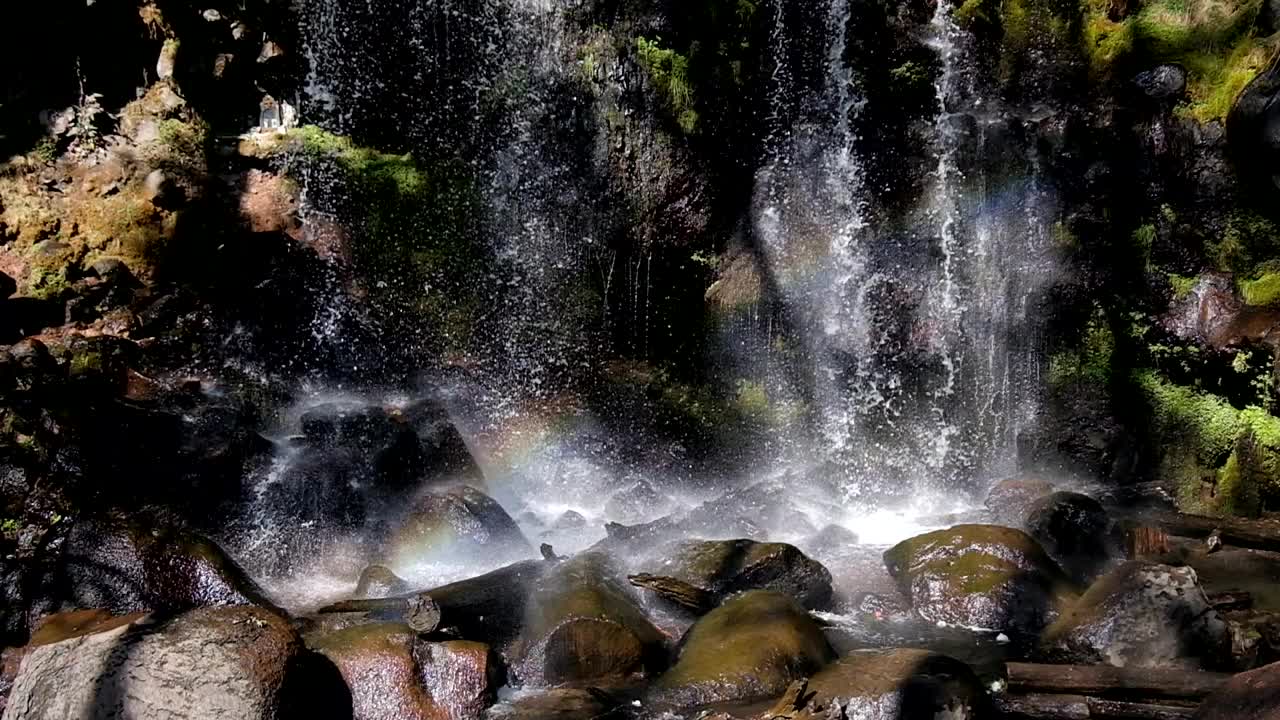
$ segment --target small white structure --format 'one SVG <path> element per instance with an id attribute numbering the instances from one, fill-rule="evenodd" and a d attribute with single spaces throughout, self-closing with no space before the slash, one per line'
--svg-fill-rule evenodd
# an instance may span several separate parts
<path id="1" fill-rule="evenodd" d="M 265 95 L 260 103 L 260 114 L 259 129 L 263 131 L 281 129 L 283 126 L 283 116 L 281 106 L 279 102 L 269 95 Z"/>

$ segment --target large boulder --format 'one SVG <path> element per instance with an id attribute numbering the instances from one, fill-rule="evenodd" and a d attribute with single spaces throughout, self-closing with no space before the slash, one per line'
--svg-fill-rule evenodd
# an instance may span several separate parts
<path id="1" fill-rule="evenodd" d="M 334 663 L 350 689 L 354 720 L 457 720 L 479 717 L 494 700 L 501 677 L 497 662 L 486 644 L 464 641 L 431 642 L 423 639 L 406 626 L 396 622 L 358 625 L 327 634 L 308 637 L 310 646 Z"/>
<path id="2" fill-rule="evenodd" d="M 1098 580 L 1045 631 L 1041 641 L 1041 651 L 1046 658 L 1056 662 L 1150 668 L 1182 667 L 1229 668 L 1231 661 L 1231 639 L 1227 625 L 1212 608 L 1192 569 L 1130 560 Z"/>
<path id="3" fill-rule="evenodd" d="M 652 697 L 657 702 L 674 706 L 687 707 L 719 702 L 757 700 L 780 695 L 793 681 L 813 674 L 834 658 L 834 653 L 821 629 L 794 599 L 777 591 L 756 590 L 733 597 L 715 610 L 699 619 L 681 641 L 675 665 L 654 683 Z"/>
<path id="4" fill-rule="evenodd" d="M 284 619 L 259 607 L 201 608 L 168 620 L 148 618 L 104 631 L 33 648 L 26 653 L 3 715 L 4 720 L 95 719 L 107 717 L 166 717 L 208 720 L 267 720 L 350 717 L 350 704 L 340 680 L 309 655 L 298 636 Z"/>
<path id="5" fill-rule="evenodd" d="M 961 525 L 908 539 L 885 552 L 884 559 L 889 572 L 916 612 L 928 621 L 972 629 L 1004 632 L 1017 641 L 1028 641 L 1056 618 L 1063 604 L 1074 597 L 1071 587 L 1059 568 L 1034 539 L 1022 531 L 994 525 Z"/>
<path id="6" fill-rule="evenodd" d="M 548 686 L 572 682 L 622 680 L 653 675 L 665 668 L 667 653 L 665 638 L 643 614 L 606 555 L 588 553 L 558 564 L 541 578 L 528 602 L 522 633 L 518 646 L 517 672 L 525 684 Z"/>
<path id="7" fill-rule="evenodd" d="M 1091 582 L 1112 565 L 1120 554 L 1121 540 L 1109 514 L 1097 500 L 1082 494 L 1069 492 L 1055 492 L 1036 501 L 1027 512 L 1023 527 L 1062 568 L 1073 581 L 1083 586 Z"/>
<path id="8" fill-rule="evenodd" d="M 365 568 L 360 576 L 353 596 L 360 599 L 368 599 L 385 598 L 406 593 L 411 589 L 408 582 L 397 576 L 390 569 L 380 565 L 372 565 Z"/>
<path id="9" fill-rule="evenodd" d="M 1195 720 L 1280 720 L 1280 661 L 1248 672 L 1236 675 L 1221 688 L 1203 701 L 1195 715 Z"/>
<path id="10" fill-rule="evenodd" d="M 462 557 L 482 558 L 487 562 L 514 561 L 530 557 L 533 553 L 531 546 L 512 517 L 494 500 L 477 489 L 467 486 L 458 486 L 450 489 L 426 491 L 417 497 L 391 536 L 385 552 L 386 565 L 395 570 Z"/>
<path id="11" fill-rule="evenodd" d="M 832 599 L 832 575 L 823 565 L 811 559 L 794 546 L 782 543 L 761 543 L 746 539 L 717 541 L 693 540 L 671 543 L 659 549 L 653 561 L 640 565 L 643 574 L 671 578 L 691 587 L 706 600 L 705 610 L 713 609 L 726 597 L 745 590 L 760 589 L 774 590 L 791 596 L 807 609 L 827 609 Z"/>
<path id="12" fill-rule="evenodd" d="M 177 527 L 156 521 L 113 518 L 83 520 L 74 524 L 64 541 L 51 586 L 53 604 L 69 608 L 102 608 L 118 614 L 142 611 L 176 612 L 203 606 L 253 604 L 269 608 L 273 607 L 262 591 L 229 556 L 210 540 Z"/>
<path id="13" fill-rule="evenodd" d="M 990 716 L 990 709 L 984 689 L 976 674 L 965 664 L 948 657 L 917 649 L 891 649 L 855 652 L 832 663 L 802 684 L 793 685 L 798 692 L 789 692 L 772 712 L 775 717 L 788 716 L 798 711 L 807 711 L 809 717 L 837 717 L 861 720 L 935 720 L 939 718 L 981 718 Z"/>
<path id="14" fill-rule="evenodd" d="M 1269 68 L 1255 77 L 1238 96 L 1227 120 L 1228 138 L 1239 168 L 1245 176 L 1255 182 L 1254 190 L 1259 198 L 1273 199 L 1280 188 L 1280 175 L 1276 175 L 1274 169 L 1280 156 L 1280 60 L 1274 60 Z"/>

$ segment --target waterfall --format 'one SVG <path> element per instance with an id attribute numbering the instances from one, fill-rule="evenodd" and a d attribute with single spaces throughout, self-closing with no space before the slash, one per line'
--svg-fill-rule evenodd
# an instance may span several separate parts
<path id="1" fill-rule="evenodd" d="M 931 134 L 934 168 L 916 209 L 895 220 L 866 179 L 859 133 L 862 110 L 869 102 L 846 55 L 852 29 L 848 1 L 833 0 L 825 10 L 826 43 L 820 87 L 796 88 L 789 70 L 773 72 L 769 159 L 757 177 L 754 225 L 781 302 L 787 306 L 802 344 L 814 418 L 813 437 L 791 438 L 800 456 L 824 458 L 826 475 L 835 475 L 845 496 L 869 503 L 972 492 L 985 480 L 1015 472 L 1017 432 L 1034 419 L 1039 375 L 1037 294 L 1054 275 L 1049 229 L 1055 212 L 1052 189 L 1044 185 L 1034 141 L 1035 124 L 1044 118 L 1001 106 L 996 89 L 981 82 L 972 37 L 953 21 L 951 3 L 939 2 L 928 26 L 928 46 L 939 58 L 934 88 L 937 109 Z M 786 40 L 794 33 L 779 6 L 773 38 L 775 63 L 795 63 Z M 797 93 L 805 97 L 789 118 L 780 100 Z"/>

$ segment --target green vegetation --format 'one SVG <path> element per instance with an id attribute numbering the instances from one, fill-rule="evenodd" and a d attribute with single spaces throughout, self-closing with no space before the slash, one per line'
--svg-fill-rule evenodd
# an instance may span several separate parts
<path id="1" fill-rule="evenodd" d="M 1228 218 L 1226 227 L 1221 237 L 1206 243 L 1206 253 L 1211 264 L 1218 270 L 1244 275 L 1256 275 L 1269 269 L 1262 265 L 1263 261 L 1280 256 L 1280 230 L 1268 219 L 1252 211 L 1240 209 L 1233 212 Z"/>
<path id="2" fill-rule="evenodd" d="M 1177 63 L 1188 72 L 1187 99 L 1178 109 L 1181 115 L 1203 122 L 1224 119 L 1241 90 L 1264 68 L 1274 54 L 1274 44 L 1257 37 L 1253 25 L 1260 7 L 1260 0 L 1157 0 L 1143 4 L 1137 13 L 1121 19 L 1112 17 L 1110 0 L 1088 0 L 1085 5 L 1082 38 L 1090 65 L 1096 74 L 1104 75 L 1131 55 L 1139 57 L 1144 68 L 1159 63 Z"/>
<path id="3" fill-rule="evenodd" d="M 1048 371 L 1048 381 L 1051 387 L 1057 388 L 1076 383 L 1091 384 L 1101 386 L 1106 384 L 1110 379 L 1112 358 L 1115 348 L 1115 337 L 1103 314 L 1098 310 L 1086 325 L 1079 347 L 1075 349 L 1056 353 L 1050 359 Z"/>
<path id="4" fill-rule="evenodd" d="M 1199 278 L 1194 276 L 1185 276 L 1174 273 L 1168 273 L 1167 276 L 1174 295 L 1175 300 L 1183 300 L 1192 294 L 1199 282 Z"/>
<path id="5" fill-rule="evenodd" d="M 688 75 L 688 58 L 674 50 L 661 47 L 661 37 L 651 41 L 643 37 L 637 37 L 636 45 L 639 62 L 646 71 L 655 89 L 666 101 L 673 115 L 682 129 L 689 134 L 697 132 L 699 117 L 694 107 L 694 98 Z"/>
<path id="6" fill-rule="evenodd" d="M 1240 288 L 1246 304 L 1254 306 L 1270 306 L 1280 303 L 1280 272 L 1268 272 L 1254 280 L 1245 280 L 1240 283 Z"/>
<path id="7" fill-rule="evenodd" d="M 1257 405 L 1238 410 L 1221 397 L 1192 388 L 1169 383 L 1151 372 L 1139 374 L 1137 381 L 1151 406 L 1154 432 L 1165 451 L 1160 471 L 1176 485 L 1180 507 L 1189 511 L 1254 515 L 1265 505 L 1280 500 L 1280 419 Z M 1214 492 L 1207 498 L 1203 488 L 1211 484 Z"/>

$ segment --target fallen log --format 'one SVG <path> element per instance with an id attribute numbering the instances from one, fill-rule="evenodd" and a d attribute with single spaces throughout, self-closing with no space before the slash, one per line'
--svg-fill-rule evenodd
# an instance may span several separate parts
<path id="1" fill-rule="evenodd" d="M 1194 716 L 1197 708 L 1148 703 L 1128 702 L 1073 695 L 1030 694 L 1026 695 L 1000 695 L 994 701 L 1004 717 L 1020 720 L 1087 720 L 1093 718 L 1105 720 L 1186 720 Z"/>
<path id="2" fill-rule="evenodd" d="M 1193 670 L 1141 668 L 1121 668 L 1097 665 L 1082 666 L 1010 662 L 1006 664 L 1006 676 L 1010 694 L 1028 694 L 1037 693 L 1100 696 L 1121 696 L 1145 700 L 1162 699 L 1188 701 L 1199 701 L 1222 686 L 1231 678 L 1232 674 Z"/>
<path id="3" fill-rule="evenodd" d="M 1132 528 L 1145 526 L 1155 528 L 1170 535 L 1196 539 L 1208 539 L 1216 530 L 1223 544 L 1243 548 L 1280 551 L 1280 522 L 1272 520 L 1254 520 L 1241 518 L 1213 517 L 1171 512 L 1145 511 L 1129 517 Z"/>
<path id="4" fill-rule="evenodd" d="M 426 633 L 448 628 L 457 629 L 463 638 L 495 643 L 505 642 L 513 638 L 521 626 L 527 600 L 535 582 L 554 564 L 543 561 L 524 561 L 478 576 L 429 590 L 380 599 L 366 599 L 342 601 L 319 609 L 318 613 L 372 613 L 405 621 L 417 632 Z"/>
<path id="5" fill-rule="evenodd" d="M 1253 609 L 1253 598 L 1251 592 L 1234 590 L 1212 593 L 1207 593 L 1207 598 L 1211 607 L 1218 612 L 1224 612 Z"/>

